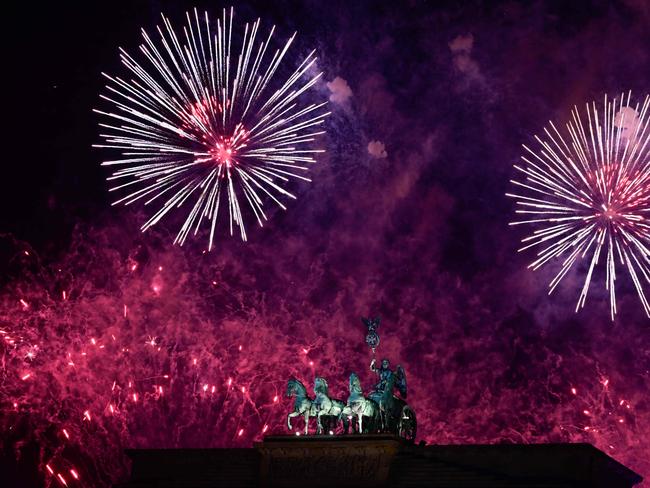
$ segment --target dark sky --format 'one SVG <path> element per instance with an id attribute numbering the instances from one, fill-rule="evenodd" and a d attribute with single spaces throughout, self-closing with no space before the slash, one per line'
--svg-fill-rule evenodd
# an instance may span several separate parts
<path id="1" fill-rule="evenodd" d="M 635 428 L 615 433 L 623 460 L 648 473 L 650 407 L 646 401 L 650 363 L 649 323 L 626 276 L 620 280 L 618 319 L 612 323 L 602 277 L 593 285 L 585 310 L 574 313 L 583 271 L 577 268 L 550 298 L 546 289 L 555 267 L 533 273 L 525 268 L 532 256 L 515 252 L 524 231 L 507 226 L 515 210 L 505 194 L 522 149 L 551 119 L 563 124 L 573 106 L 630 90 L 640 99 L 647 93 L 650 70 L 650 3 L 640 0 L 578 2 L 552 1 L 525 2 L 249 2 L 235 5 L 238 16 L 276 24 L 284 36 L 299 30 L 298 53 L 315 46 L 326 81 L 343 78 L 353 92 L 347 99 L 332 102 L 324 156 L 312 171 L 313 183 L 293 187 L 300 197 L 284 212 L 274 212 L 264 229 L 250 228 L 248 244 L 223 237 L 209 264 L 201 254 L 203 237 L 170 252 L 172 238 L 158 239 L 180 223 L 171 219 L 151 237 L 124 234 L 144 220 L 144 215 L 110 206 L 101 153 L 90 146 L 98 141 L 97 117 L 93 114 L 102 84 L 100 72 L 119 73 L 118 45 L 136 52 L 141 26 L 153 31 L 161 11 L 181 24 L 185 9 L 197 6 L 217 15 L 225 4 L 210 2 L 97 2 L 12 5 L 6 15 L 3 65 L 5 119 L 0 230 L 32 245 L 47 262 L 66 261 L 87 232 L 90 242 L 130 255 L 129 245 L 151 247 L 151 255 L 166 256 L 184 270 L 194 262 L 223 273 L 227 289 L 258 314 L 270 313 L 280 322 L 284 339 L 322 340 L 323 352 L 349 365 L 332 344 L 341 346 L 358 316 L 375 311 L 385 317 L 386 351 L 407 365 L 419 391 L 416 403 L 426 418 L 425 438 L 430 441 L 501 440 L 506 427 L 485 434 L 470 431 L 483 409 L 492 426 L 504 424 L 518 398 L 529 396 L 539 410 L 518 421 L 524 440 L 557 440 L 555 392 L 537 389 L 545 381 L 566 393 L 573 380 L 595 388 L 606 374 L 628 398 L 638 398 Z M 382 141 L 388 157 L 376 158 L 367 149 L 371 141 Z M 439 426 L 452 417 L 462 424 L 453 434 Z M 605 449 L 609 439 L 583 438 Z M 464 396 L 467 387 L 487 392 L 473 397 Z M 243 297 L 265 297 L 254 305 Z M 344 371 L 334 360 L 328 371 Z M 324 84 L 318 88 L 325 97 L 331 93 Z M 194 279 L 205 277 L 197 264 Z"/>
<path id="2" fill-rule="evenodd" d="M 631 0 L 619 2 L 534 2 L 524 5 L 514 2 L 416 2 L 248 3 L 237 5 L 237 15 L 246 18 L 258 15 L 281 27 L 280 33 L 300 32 L 300 50 L 315 46 L 327 81 L 339 76 L 348 82 L 354 96 L 342 104 L 333 104 L 334 115 L 329 122 L 328 157 L 314 170 L 315 184 L 292 187 L 304 198 L 286 215 L 271 221 L 271 228 L 287 226 L 312 239 L 312 232 L 361 233 L 371 240 L 385 239 L 381 246 L 400 247 L 407 240 L 422 239 L 427 251 L 418 250 L 410 257 L 414 266 L 435 256 L 443 270 L 470 280 L 485 272 L 496 273 L 500 279 L 523 271 L 531 256 L 516 255 L 517 241 L 524 231 L 507 228 L 513 214 L 512 202 L 504 196 L 522 147 L 551 120 L 565 121 L 571 106 L 629 90 L 641 97 L 648 83 L 648 4 Z M 91 110 L 99 106 L 100 72 L 121 73 L 116 48 L 137 49 L 140 25 L 153 30 L 161 11 L 181 22 L 185 10 L 195 5 L 178 2 L 99 3 L 12 7 L 17 29 L 7 43 L 6 105 L 12 120 L 6 129 L 5 180 L 9 183 L 2 195 L 2 229 L 54 256 L 66 247 L 75 224 L 122 218 L 121 209 L 111 209 L 104 170 L 98 164 L 107 156 L 90 147 L 98 141 L 97 117 Z M 369 141 L 384 142 L 388 158 L 374 159 L 366 149 Z M 260 243 L 271 238 L 263 230 L 250 237 Z M 577 282 L 568 284 L 559 294 L 570 298 Z M 621 283 L 622 299 L 635 292 L 625 283 Z M 208 3 L 215 16 L 222 7 Z M 601 303 L 605 293 L 596 289 L 596 298 Z M 539 283 L 553 275 L 540 273 Z M 170 232 L 181 221 L 170 221 Z"/>
<path id="3" fill-rule="evenodd" d="M 380 139 L 387 145 L 391 169 L 396 173 L 426 136 L 436 134 L 436 144 L 418 177 L 416 187 L 440 185 L 456 202 L 450 233 L 446 236 L 450 248 L 465 249 L 479 266 L 494 264 L 495 250 L 477 250 L 476 239 L 492 221 L 503 220 L 511 208 L 503 197 L 512 162 L 519 156 L 519 144 L 526 141 L 550 119 L 563 118 L 572 104 L 631 89 L 640 95 L 646 89 L 648 66 L 648 7 L 644 1 L 613 2 L 477 2 L 266 2 L 237 5 L 237 14 L 243 17 L 258 15 L 281 26 L 286 34 L 299 29 L 302 46 L 317 46 L 327 80 L 340 76 L 348 81 L 355 95 L 347 121 L 354 130 L 344 141 L 334 141 L 355 164 L 368 166 L 363 153 L 353 154 L 347 144 L 363 149 L 367 140 Z M 89 147 L 97 138 L 96 120 L 91 109 L 97 106 L 102 71 L 118 72 L 117 46 L 135 51 L 141 26 L 153 28 L 162 12 L 180 21 L 186 8 L 207 6 L 217 14 L 222 6 L 213 3 L 141 2 L 74 2 L 34 6 L 26 2 L 11 6 L 5 52 L 5 107 L 10 118 L 6 127 L 5 180 L 10 183 L 2 194 L 2 228 L 43 247 L 65 241 L 76 218 L 93 219 L 105 211 L 108 199 L 98 152 Z M 464 73 L 454 67 L 454 58 L 448 44 L 460 35 L 473 35 L 470 64 Z"/>

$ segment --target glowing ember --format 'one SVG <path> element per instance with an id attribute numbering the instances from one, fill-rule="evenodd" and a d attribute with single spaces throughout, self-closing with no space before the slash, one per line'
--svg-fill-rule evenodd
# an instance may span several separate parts
<path id="1" fill-rule="evenodd" d="M 234 152 L 231 146 L 227 142 L 222 144 L 216 144 L 214 148 L 208 151 L 212 158 L 217 165 L 225 165 L 230 169 L 234 156 Z"/>

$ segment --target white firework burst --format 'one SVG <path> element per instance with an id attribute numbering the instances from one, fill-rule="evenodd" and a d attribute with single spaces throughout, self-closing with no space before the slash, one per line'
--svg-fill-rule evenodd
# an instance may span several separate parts
<path id="1" fill-rule="evenodd" d="M 242 38 L 233 42 L 233 8 L 211 25 L 208 13 L 188 12 L 182 36 L 177 36 L 169 20 L 163 14 L 158 45 L 143 29 L 140 50 L 147 63 L 141 63 L 120 48 L 120 60 L 130 74 L 130 79 L 102 74 L 109 81 L 100 97 L 113 105 L 112 111 L 94 110 L 107 120 L 101 123 L 103 143 L 94 146 L 120 151 L 120 158 L 101 163 L 116 168 L 108 180 L 118 182 L 109 190 L 127 192 L 113 204 L 142 202 L 146 205 L 158 204 L 158 209 L 142 227 L 143 231 L 157 223 L 173 209 L 187 206 L 189 210 L 174 242 L 182 245 L 191 231 L 196 235 L 204 221 L 210 223 L 209 250 L 213 247 L 217 218 L 222 200 L 227 201 L 230 233 L 238 225 L 242 241 L 247 239 L 241 204 L 247 204 L 260 226 L 267 217 L 264 211 L 264 201 L 270 199 L 285 210 L 282 198 L 296 198 L 285 186 L 292 179 L 310 181 L 306 174 L 315 154 L 324 151 L 310 148 L 316 137 L 324 133 L 321 127 L 327 115 L 325 101 L 321 103 L 302 103 L 304 96 L 320 79 L 322 73 L 314 74 L 316 59 L 313 51 L 287 76 L 280 77 L 281 66 L 296 34 L 277 50 L 270 47 L 275 27 L 260 41 L 260 20 L 245 25 Z"/>
<path id="2" fill-rule="evenodd" d="M 536 247 L 538 255 L 529 267 L 536 269 L 555 259 L 561 259 L 560 270 L 550 283 L 549 295 L 574 265 L 585 258 L 588 264 L 585 278 L 576 307 L 576 311 L 584 306 L 595 269 L 603 257 L 605 265 L 605 285 L 609 293 L 612 320 L 617 312 L 615 287 L 618 265 L 627 270 L 646 313 L 650 317 L 650 306 L 643 289 L 650 281 L 650 95 L 641 104 L 631 105 L 631 92 L 611 101 L 606 97 L 601 111 L 595 103 L 587 104 L 583 117 L 574 106 L 571 119 L 566 125 L 567 138 L 561 134 L 552 122 L 544 130 L 545 138 L 535 137 L 540 146 L 535 150 L 523 145 L 527 154 L 522 157 L 523 165 L 514 166 L 525 178 L 511 181 L 519 192 L 506 194 L 516 199 L 517 213 L 523 219 L 510 224 L 522 224 L 534 226 L 532 234 L 522 240 L 523 246 L 520 251 Z"/>

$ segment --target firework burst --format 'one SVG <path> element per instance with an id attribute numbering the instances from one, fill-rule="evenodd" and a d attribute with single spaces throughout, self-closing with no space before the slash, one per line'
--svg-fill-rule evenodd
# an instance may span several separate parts
<path id="1" fill-rule="evenodd" d="M 567 136 L 562 135 L 552 122 L 544 131 L 545 138 L 535 137 L 539 145 L 537 151 L 524 145 L 527 154 L 522 156 L 523 164 L 514 167 L 525 176 L 520 181 L 512 180 L 519 193 L 507 195 L 516 199 L 517 213 L 522 218 L 510 225 L 525 224 L 535 226 L 532 234 L 522 240 L 521 251 L 531 248 L 537 249 L 537 258 L 528 266 L 537 269 L 556 258 L 561 260 L 560 270 L 549 284 L 551 293 L 574 266 L 583 260 L 587 262 L 586 275 L 575 310 L 584 307 L 595 269 L 602 259 L 605 264 L 605 286 L 609 293 L 612 320 L 617 312 L 615 287 L 618 265 L 628 272 L 646 313 L 650 317 L 650 306 L 643 289 L 650 281 L 650 95 L 642 103 L 631 106 L 629 93 L 614 100 L 604 99 L 602 110 L 593 103 L 587 105 L 583 117 L 574 106 L 571 119 L 566 125 Z"/>
<path id="2" fill-rule="evenodd" d="M 213 245 L 217 218 L 222 200 L 227 201 L 230 233 L 238 225 L 242 241 L 247 239 L 242 204 L 247 204 L 260 226 L 267 217 L 263 208 L 265 199 L 270 199 L 285 210 L 282 198 L 296 198 L 285 186 L 292 179 L 310 181 L 305 172 L 319 150 L 309 148 L 314 139 L 325 131 L 319 129 L 329 112 L 325 112 L 325 103 L 301 103 L 302 98 L 319 80 L 321 73 L 313 75 L 316 59 L 313 50 L 286 79 L 282 74 L 282 63 L 295 37 L 295 33 L 280 49 L 270 48 L 275 27 L 260 41 L 260 20 L 245 25 L 242 39 L 233 39 L 233 9 L 229 10 L 212 26 L 207 13 L 188 13 L 182 36 L 177 36 L 169 20 L 162 15 L 163 26 L 157 28 L 160 38 L 158 44 L 142 29 L 144 42 L 139 48 L 147 63 L 142 64 L 120 48 L 121 62 L 133 78 L 128 79 L 102 74 L 108 81 L 101 98 L 113 105 L 112 111 L 94 110 L 108 121 L 101 124 L 103 143 L 94 146 L 120 151 L 120 158 L 102 163 L 117 168 L 108 179 L 117 183 L 110 191 L 125 191 L 126 195 L 114 202 L 128 204 L 143 201 L 145 205 L 158 204 L 158 209 L 142 227 L 143 231 L 157 223 L 173 209 L 187 205 L 189 211 L 174 242 L 182 245 L 190 232 L 197 233 L 204 221 L 209 222 L 209 250 Z"/>

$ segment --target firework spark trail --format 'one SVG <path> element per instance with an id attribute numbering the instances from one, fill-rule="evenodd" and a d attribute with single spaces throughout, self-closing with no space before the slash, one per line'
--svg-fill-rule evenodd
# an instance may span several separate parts
<path id="1" fill-rule="evenodd" d="M 364 387 L 371 385 L 360 330 L 356 335 L 348 320 L 355 312 L 338 304 L 325 311 L 304 301 L 303 294 L 263 304 L 254 275 L 242 284 L 241 273 L 221 271 L 221 266 L 196 267 L 195 255 L 185 259 L 179 249 L 137 250 L 133 228 L 96 235 L 81 230 L 82 239 L 63 261 L 44 269 L 36 255 L 21 245 L 15 254 L 17 280 L 0 292 L 0 431 L 4 447 L 18 450 L 36 440 L 41 451 L 41 470 L 48 486 L 60 486 L 60 474 L 70 486 L 109 486 L 125 475 L 127 467 L 123 447 L 181 447 L 248 446 L 266 432 L 285 432 L 284 419 L 290 407 L 283 393 L 287 377 L 295 375 L 308 386 L 316 373 L 331 378 L 340 398 L 345 398 L 346 376 L 350 371 L 366 372 Z M 643 474 L 648 473 L 650 416 L 645 393 L 650 382 L 645 332 L 630 328 L 620 337 L 599 340 L 593 330 L 584 356 L 574 342 L 563 355 L 547 350 L 548 337 L 530 336 L 535 327 L 513 340 L 512 324 L 486 319 L 471 306 L 455 326 L 449 319 L 436 332 L 437 340 L 422 353 L 409 353 L 408 375 L 413 395 L 409 401 L 418 413 L 425 440 L 438 443 L 531 442 L 590 442 Z M 383 353 L 398 360 L 400 348 L 413 349 L 434 327 L 406 312 L 402 322 L 410 334 L 388 334 Z M 317 290 L 323 277 L 308 276 L 308 290 Z M 594 360 L 609 366 L 594 371 Z M 119 253 L 104 243 L 117 243 Z M 458 303 L 468 303 L 466 295 L 460 295 Z M 236 300 L 235 310 L 223 312 Z M 60 289 L 68 290 L 64 300 Z"/>
<path id="2" fill-rule="evenodd" d="M 283 396 L 285 384 L 268 365 L 254 359 L 264 357 L 259 348 L 271 343 L 272 331 L 258 332 L 261 343 L 248 343 L 245 348 L 228 330 L 206 340 L 206 329 L 198 328 L 189 333 L 184 323 L 177 317 L 156 326 L 140 319 L 142 302 L 130 303 L 128 318 L 124 316 L 123 301 L 135 298 L 121 295 L 110 298 L 89 286 L 77 287 L 67 282 L 69 300 L 51 290 L 52 284 L 72 275 L 56 266 L 56 270 L 41 269 L 32 279 L 39 284 L 23 291 L 19 299 L 3 293 L 0 311 L 0 350 L 2 378 L 0 385 L 1 424 L 4 443 L 15 443 L 17 449 L 31 439 L 37 439 L 40 449 L 41 466 L 48 487 L 58 484 L 96 486 L 109 485 L 124 473 L 125 465 L 119 453 L 124 447 L 141 445 L 145 436 L 159 446 L 246 444 L 269 430 L 283 425 L 285 406 L 279 401 Z M 148 268 L 136 258 L 130 257 L 116 269 L 110 269 L 117 282 L 132 281 L 144 301 L 155 300 L 169 292 L 165 278 L 166 266 L 152 266 L 146 277 L 141 275 Z M 298 368 L 304 363 L 303 348 L 286 346 L 284 353 L 289 357 L 293 351 Z M 22 432 L 26 439 L 15 438 L 13 432 Z M 292 368 L 290 374 L 300 377 L 300 370 Z M 168 425 L 168 417 L 177 419 Z"/>
<path id="3" fill-rule="evenodd" d="M 0 293 L 0 431 L 4 448 L 19 450 L 35 441 L 40 449 L 40 469 L 47 485 L 60 486 L 59 473 L 70 486 L 108 486 L 124 478 L 128 466 L 122 450 L 126 447 L 246 447 L 266 433 L 285 433 L 290 401 L 285 396 L 287 377 L 296 376 L 311 390 L 315 374 L 327 377 L 337 398 L 347 398 L 347 376 L 352 370 L 361 374 L 366 392 L 375 379 L 367 369 L 369 363 L 361 326 L 356 331 L 349 321 L 357 309 L 336 304 L 326 310 L 303 299 L 321 286 L 322 275 L 312 272 L 297 297 L 282 295 L 283 284 L 262 300 L 256 274 L 243 279 L 239 270 L 212 263 L 196 268 L 196 256 L 186 256 L 179 248 L 140 246 L 138 232 L 120 227 L 98 232 L 80 231 L 64 261 L 45 267 L 26 245 L 17 242 L 14 256 L 16 279 Z M 423 352 L 400 357 L 401 348 L 412 349 L 436 326 L 408 314 L 421 305 L 408 308 L 400 323 L 408 324 L 410 335 L 397 331 L 386 334 L 382 354 L 407 366 L 412 397 L 425 440 L 438 443 L 497 442 L 591 442 L 643 474 L 648 472 L 650 413 L 644 396 L 648 383 L 648 358 L 641 353 L 622 365 L 615 359 L 622 356 L 608 336 L 603 371 L 593 371 L 595 343 L 589 343 L 589 356 L 550 352 L 537 336 L 516 341 L 522 358 L 536 358 L 521 365 L 516 386 L 505 380 L 514 368 L 510 326 L 495 320 L 495 328 L 484 327 L 492 322 L 469 309 L 456 325 L 449 321 L 436 330 L 438 340 Z M 646 337 L 631 330 L 618 342 L 641 351 Z M 459 295 L 457 303 L 467 303 L 467 295 Z M 112 241 L 119 250 L 103 245 Z M 480 335 L 467 334 L 467 326 Z M 462 328 L 465 340 L 457 341 Z"/>
<path id="4" fill-rule="evenodd" d="M 204 220 L 210 221 L 209 250 L 213 247 L 218 215 L 223 198 L 228 202 L 229 228 L 232 236 L 234 225 L 238 226 L 242 240 L 247 240 L 242 203 L 246 203 L 260 226 L 267 217 L 263 207 L 266 197 L 285 210 L 281 198 L 297 198 L 284 187 L 292 179 L 310 181 L 306 173 L 316 154 L 324 151 L 309 147 L 324 131 L 319 129 L 329 113 L 324 111 L 327 102 L 303 104 L 299 102 L 321 77 L 321 73 L 311 76 L 317 59 L 312 51 L 283 83 L 277 83 L 283 60 L 295 38 L 295 34 L 270 56 L 274 26 L 265 39 L 257 43 L 261 19 L 245 26 L 239 54 L 234 56 L 233 25 L 234 12 L 231 7 L 212 27 L 207 12 L 201 17 L 197 10 L 187 13 L 183 36 L 179 37 L 166 17 L 162 16 L 163 27 L 158 26 L 159 46 L 143 29 L 140 50 L 150 65 L 148 69 L 120 48 L 121 62 L 135 78 L 129 80 L 102 73 L 109 81 L 101 98 L 114 105 L 114 111 L 94 110 L 109 121 L 98 124 L 107 132 L 99 134 L 105 142 L 94 146 L 120 151 L 122 158 L 103 162 L 103 166 L 119 166 L 107 180 L 119 182 L 110 191 L 127 191 L 126 195 L 113 202 L 128 204 L 141 201 L 146 205 L 167 199 L 142 227 L 143 231 L 156 224 L 172 210 L 186 204 L 191 207 L 174 242 L 182 245 L 191 231 L 198 233 Z"/>
<path id="5" fill-rule="evenodd" d="M 517 213 L 523 219 L 510 224 L 534 225 L 535 229 L 531 235 L 522 239 L 523 246 L 519 251 L 537 247 L 537 258 L 528 266 L 536 270 L 554 259 L 562 259 L 560 270 L 550 282 L 549 295 L 576 264 L 587 258 L 588 268 L 575 310 L 584 307 L 595 269 L 605 255 L 605 285 L 610 297 L 610 311 L 612 320 L 617 313 L 616 298 L 617 262 L 626 269 L 646 313 L 650 318 L 650 305 L 643 289 L 650 281 L 650 96 L 646 96 L 642 105 L 630 106 L 631 92 L 612 101 L 605 96 L 602 112 L 594 103 L 586 105 L 586 120 L 574 106 L 571 119 L 566 126 L 568 138 L 564 137 L 552 123 L 544 131 L 546 138 L 535 137 L 540 146 L 538 150 L 523 146 L 528 154 L 521 157 L 525 164 L 514 167 L 526 177 L 523 181 L 510 180 L 521 192 L 506 194 L 516 199 Z"/>

